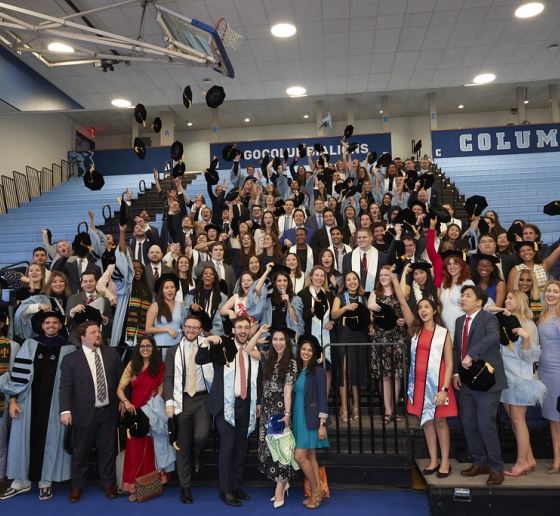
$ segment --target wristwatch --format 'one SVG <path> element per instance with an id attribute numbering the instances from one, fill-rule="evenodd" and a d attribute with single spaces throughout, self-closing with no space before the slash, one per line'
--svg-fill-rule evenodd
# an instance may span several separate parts
<path id="1" fill-rule="evenodd" d="M 449 392 L 449 388 L 445 387 L 441 390 L 444 392 Z"/>
<path id="2" fill-rule="evenodd" d="M 326 422 L 322 422 L 321 425 L 322 426 L 326 427 L 327 426 Z"/>

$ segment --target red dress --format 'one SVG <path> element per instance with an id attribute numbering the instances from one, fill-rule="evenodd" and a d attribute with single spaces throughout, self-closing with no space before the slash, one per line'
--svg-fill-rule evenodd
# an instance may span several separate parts
<path id="1" fill-rule="evenodd" d="M 412 404 L 408 397 L 407 408 L 408 413 L 421 417 L 424 402 L 425 384 L 430 348 L 434 332 L 424 328 L 421 333 L 418 342 L 416 350 L 415 371 L 414 399 Z M 457 416 L 458 412 L 454 392 L 450 385 L 448 395 L 450 404 L 436 407 L 435 417 L 448 417 Z M 440 392 L 444 386 L 445 370 L 445 362 L 442 357 L 439 377 L 438 392 Z"/>
<path id="2" fill-rule="evenodd" d="M 129 440 L 127 438 L 123 471 L 123 490 L 130 493 L 135 491 L 134 480 L 138 477 L 151 472 L 155 471 L 155 457 L 152 437 L 149 434 L 142 438 L 131 437 Z M 166 366 L 162 363 L 158 374 L 154 377 L 150 376 L 147 368 L 143 371 L 131 383 L 131 390 L 130 401 L 135 408 L 138 409 L 145 405 L 162 383 Z M 162 483 L 166 483 L 168 479 L 167 475 L 162 475 L 161 478 Z"/>

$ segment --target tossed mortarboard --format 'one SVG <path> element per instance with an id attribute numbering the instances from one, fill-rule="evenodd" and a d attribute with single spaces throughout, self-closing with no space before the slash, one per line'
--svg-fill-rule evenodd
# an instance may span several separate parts
<path id="1" fill-rule="evenodd" d="M 387 167 L 390 162 L 392 161 L 392 157 L 390 153 L 385 152 L 381 155 L 377 161 L 377 165 L 381 167 Z"/>
<path id="2" fill-rule="evenodd" d="M 144 160 L 146 156 L 146 147 L 144 141 L 139 137 L 135 137 L 133 147 L 136 154 L 141 160 Z"/>
<path id="3" fill-rule="evenodd" d="M 172 145 L 170 149 L 172 159 L 175 161 L 179 161 L 183 156 L 184 151 L 182 143 L 178 141 L 175 141 Z"/>
<path id="4" fill-rule="evenodd" d="M 432 174 L 427 173 L 418 178 L 418 180 L 421 184 L 420 188 L 423 189 L 427 190 L 433 186 L 435 182 L 435 176 Z"/>
<path id="5" fill-rule="evenodd" d="M 147 113 L 146 109 L 144 105 L 139 103 L 135 106 L 134 111 L 134 117 L 136 121 L 146 127 L 146 123 Z"/>
<path id="6" fill-rule="evenodd" d="M 523 224 L 519 222 L 514 222 L 507 231 L 507 238 L 510 243 L 516 243 L 517 241 L 516 236 L 518 236 L 522 238 L 523 228 Z"/>
<path id="7" fill-rule="evenodd" d="M 72 243 L 72 248 L 78 256 L 86 256 L 89 252 L 93 250 L 91 239 L 90 235 L 86 232 L 82 232 L 76 235 Z"/>
<path id="8" fill-rule="evenodd" d="M 490 229 L 488 224 L 484 218 L 482 218 L 479 220 L 478 229 L 480 235 L 484 234 L 489 233 Z"/>
<path id="9" fill-rule="evenodd" d="M 483 210 L 487 208 L 488 204 L 486 198 L 482 196 L 475 195 L 466 199 L 464 207 L 469 217 L 475 217 L 480 216 Z"/>
<path id="10" fill-rule="evenodd" d="M 184 89 L 182 98 L 184 106 L 188 109 L 192 106 L 192 99 L 193 97 L 192 90 L 189 84 Z"/>
<path id="11" fill-rule="evenodd" d="M 300 159 L 304 158 L 306 155 L 307 154 L 306 145 L 305 143 L 300 143 L 302 144 L 298 144 L 298 154 Z"/>
<path id="12" fill-rule="evenodd" d="M 415 226 L 417 218 L 413 211 L 407 208 L 400 211 L 395 218 L 395 223 L 399 223 L 404 225 L 408 225 L 411 229 Z"/>
<path id="13" fill-rule="evenodd" d="M 272 168 L 274 172 L 277 172 L 278 168 L 281 164 L 281 159 L 277 156 L 275 156 L 272 161 Z"/>
<path id="14" fill-rule="evenodd" d="M 186 171 L 186 167 L 183 161 L 181 160 L 173 167 L 172 176 L 173 178 L 182 177 Z"/>
<path id="15" fill-rule="evenodd" d="M 224 89 L 220 86 L 215 85 L 208 90 L 206 94 L 206 102 L 209 108 L 215 108 L 219 107 L 223 103 L 226 96 Z"/>
<path id="16" fill-rule="evenodd" d="M 445 223 L 450 222 L 451 216 L 448 211 L 444 208 L 440 206 L 431 206 L 428 211 L 429 217 L 427 223 L 430 219 L 437 218 L 439 223 Z M 428 225 L 427 227 L 429 227 L 429 223 Z"/>
<path id="17" fill-rule="evenodd" d="M 237 144 L 232 144 L 234 145 L 229 145 L 225 146 L 222 152 L 222 157 L 225 161 L 229 162 L 233 161 L 236 157 L 238 155 L 243 154 L 243 151 L 237 148 Z"/>
<path id="18" fill-rule="evenodd" d="M 239 196 L 239 189 L 240 188 L 236 187 L 231 190 L 225 195 L 225 201 L 232 202 L 238 198 Z"/>
<path id="19" fill-rule="evenodd" d="M 412 153 L 415 154 L 419 152 L 421 150 L 422 146 L 422 140 L 421 138 L 418 142 L 417 141 L 413 147 Z"/>
<path id="20" fill-rule="evenodd" d="M 126 210 L 126 202 L 123 197 L 121 200 L 120 207 L 119 220 L 119 224 L 120 226 L 124 226 L 128 225 L 128 220 Z"/>
<path id="21" fill-rule="evenodd" d="M 212 186 L 218 184 L 219 180 L 219 175 L 217 171 L 217 167 L 219 166 L 218 157 L 214 156 L 209 167 L 204 171 L 204 176 L 208 184 Z"/>
<path id="22" fill-rule="evenodd" d="M 358 148 L 359 144 L 357 142 L 353 142 L 347 145 L 347 153 L 351 154 L 352 153 Z"/>
<path id="23" fill-rule="evenodd" d="M 95 170 L 93 166 L 85 173 L 83 177 L 84 185 L 89 189 L 93 191 L 97 191 L 102 189 L 105 183 L 103 176 L 99 171 Z"/>
<path id="24" fill-rule="evenodd" d="M 284 161 L 287 162 L 289 158 L 289 153 L 288 149 L 284 149 L 283 154 Z"/>
<path id="25" fill-rule="evenodd" d="M 343 139 L 344 140 L 351 137 L 353 134 L 354 130 L 354 126 L 352 125 L 347 125 L 344 130 Z"/>
<path id="26" fill-rule="evenodd" d="M 151 126 L 155 133 L 159 133 L 161 130 L 162 126 L 162 122 L 160 118 L 158 117 L 156 117 L 153 122 Z"/>
<path id="27" fill-rule="evenodd" d="M 377 154 L 374 150 L 373 152 L 370 152 L 367 158 L 367 161 L 369 165 L 373 165 L 377 159 Z"/>
<path id="28" fill-rule="evenodd" d="M 543 214 L 544 213 L 550 216 L 560 215 L 560 201 L 554 201 L 544 206 L 543 210 Z"/>

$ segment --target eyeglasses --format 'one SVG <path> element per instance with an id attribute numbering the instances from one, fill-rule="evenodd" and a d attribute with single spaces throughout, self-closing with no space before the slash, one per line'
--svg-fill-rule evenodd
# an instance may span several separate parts
<path id="1" fill-rule="evenodd" d="M 187 330 L 193 330 L 198 331 L 202 328 L 199 326 L 194 326 L 186 325 L 183 327 Z"/>
<path id="2" fill-rule="evenodd" d="M 477 268 L 488 269 L 493 269 L 493 265 L 491 263 L 487 263 L 485 264 L 479 263 L 477 266 Z"/>
<path id="3" fill-rule="evenodd" d="M 147 350 L 152 349 L 153 346 L 150 344 L 148 345 L 140 345 L 139 348 L 141 350 Z"/>

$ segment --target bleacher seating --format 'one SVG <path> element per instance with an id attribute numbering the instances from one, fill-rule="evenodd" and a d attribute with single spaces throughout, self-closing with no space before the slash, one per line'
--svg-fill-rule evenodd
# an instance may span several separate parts
<path id="1" fill-rule="evenodd" d="M 515 219 L 520 219 L 540 226 L 544 243 L 552 243 L 560 238 L 560 221 L 543 213 L 543 206 L 552 201 L 560 199 L 560 175 L 556 174 L 560 166 L 560 153 L 536 153 L 534 154 L 448 158 L 436 158 L 436 164 L 466 198 L 476 194 L 485 196 L 491 209 L 498 213 L 501 224 L 507 229 Z"/>
<path id="2" fill-rule="evenodd" d="M 78 223 L 84 221 L 89 224 L 88 209 L 94 212 L 96 225 L 101 225 L 104 220 L 102 212 L 104 205 L 108 204 L 112 211 L 120 210 L 117 198 L 122 196 L 127 187 L 134 191 L 133 198 L 137 198 L 139 181 L 144 179 L 147 188 L 151 187 L 152 176 L 124 175 L 120 176 L 106 176 L 104 189 L 97 191 L 91 191 L 85 187 L 82 178 L 73 178 L 48 192 L 44 192 L 41 197 L 33 197 L 30 203 L 22 203 L 19 208 L 9 210 L 8 214 L 0 216 L 0 235 L 2 235 L 2 245 L 0 249 L 0 268 L 24 260 L 30 260 L 33 248 L 42 245 L 42 228 L 51 229 L 54 241 L 65 239 L 71 242 L 76 234 Z"/>

